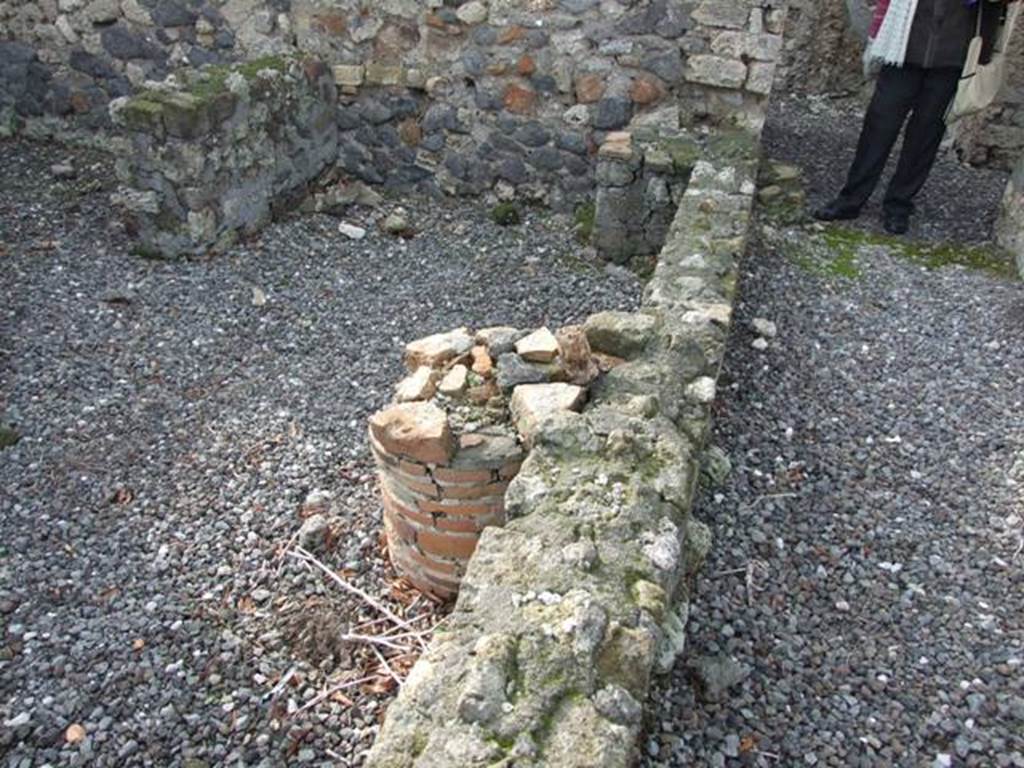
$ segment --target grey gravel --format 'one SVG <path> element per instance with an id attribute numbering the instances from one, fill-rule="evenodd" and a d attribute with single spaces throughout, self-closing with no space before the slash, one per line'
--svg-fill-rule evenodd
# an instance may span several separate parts
<path id="1" fill-rule="evenodd" d="M 379 541 L 380 513 L 363 432 L 369 413 L 387 401 L 401 373 L 401 345 L 412 338 L 461 326 L 515 325 L 526 328 L 580 321 L 594 310 L 635 307 L 641 287 L 633 277 L 592 267 L 570 234 L 572 222 L 527 209 L 522 227 L 498 228 L 481 206 L 420 200 L 401 201 L 415 238 L 403 241 L 382 233 L 377 222 L 391 204 L 345 212 L 345 221 L 367 230 L 363 241 L 351 241 L 338 232 L 338 220 L 322 215 L 285 220 L 220 257 L 170 263 L 143 260 L 108 212 L 110 158 L 49 145 L 0 141 L 0 255 L 4 267 L 0 311 L 0 421 L 19 431 L 22 440 L 0 452 L 0 746 L 5 765 L 104 766 L 359 765 L 392 692 L 347 691 L 354 705 L 335 699 L 296 715 L 331 680 L 360 664 L 358 653 L 336 641 L 340 631 L 375 615 L 285 554 L 310 512 L 324 514 L 330 529 L 324 561 L 397 610 Z M 73 154 L 76 178 L 56 182 L 48 169 Z M 65 729 L 77 722 L 87 734 L 75 747 L 64 743 Z M 303 502 L 314 488 L 331 492 L 306 509 Z"/>
<path id="2" fill-rule="evenodd" d="M 651 695 L 647 739 L 658 740 L 658 756 L 643 759 L 642 766 L 1024 766 L 1024 485 L 1010 471 L 1024 453 L 1024 285 L 958 266 L 929 271 L 878 246 L 859 253 L 860 278 L 831 277 L 806 269 L 767 242 L 754 240 L 744 262 L 736 320 L 719 389 L 713 442 L 729 454 L 733 470 L 721 488 L 703 488 L 694 513 L 714 528 L 714 544 L 691 606 L 687 658 L 729 655 L 752 670 L 720 703 L 704 701 L 684 661 Z M 824 179 L 846 161 L 837 139 L 856 133 L 826 113 L 802 112 L 790 103 L 769 124 L 767 155 L 810 164 L 812 178 Z M 985 238 L 988 208 L 1005 178 L 946 164 L 939 169 L 953 191 L 947 205 L 933 185 L 921 208 L 935 217 L 917 233 Z M 753 318 L 777 322 L 780 335 L 761 353 L 751 349 Z M 739 736 L 738 758 L 733 753 L 731 733 Z"/>
<path id="3" fill-rule="evenodd" d="M 765 129 L 764 140 L 768 157 L 802 168 L 808 185 L 808 201 L 811 206 L 821 204 L 834 197 L 843 185 L 858 139 L 863 112 L 860 101 L 848 98 L 834 99 L 827 96 L 780 96 L 774 100 Z M 1007 178 L 1003 172 L 987 169 L 968 169 L 960 163 L 952 147 L 946 147 L 941 152 L 932 174 L 916 201 L 917 212 L 912 218 L 910 236 L 922 240 L 975 242 L 989 239 Z M 855 225 L 869 231 L 881 232 L 881 202 L 889 177 L 895 169 L 900 147 L 897 143 L 876 193 Z"/>

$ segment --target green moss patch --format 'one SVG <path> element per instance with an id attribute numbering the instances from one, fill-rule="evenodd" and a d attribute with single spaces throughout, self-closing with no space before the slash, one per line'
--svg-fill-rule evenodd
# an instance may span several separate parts
<path id="1" fill-rule="evenodd" d="M 855 263 L 857 252 L 864 247 L 882 247 L 895 256 L 902 258 L 929 269 L 935 269 L 955 265 L 980 270 L 1003 278 L 1016 279 L 1016 271 L 1009 255 L 1003 249 L 991 244 L 929 243 L 836 226 L 826 228 L 823 236 L 825 243 L 836 256 L 837 260 L 847 264 Z"/>
<path id="2" fill-rule="evenodd" d="M 493 208 L 491 212 L 492 219 L 500 226 L 511 226 L 518 225 L 521 221 L 521 216 L 517 207 L 513 203 L 508 202 L 504 203 L 500 203 Z"/>
<path id="3" fill-rule="evenodd" d="M 14 429 L 8 426 L 0 425 L 0 449 L 8 448 L 18 443 L 22 436 Z"/>
<path id="4" fill-rule="evenodd" d="M 590 242 L 592 235 L 596 217 L 596 205 L 592 202 L 588 202 L 577 207 L 574 213 L 574 217 L 576 236 L 581 243 L 586 244 Z"/>

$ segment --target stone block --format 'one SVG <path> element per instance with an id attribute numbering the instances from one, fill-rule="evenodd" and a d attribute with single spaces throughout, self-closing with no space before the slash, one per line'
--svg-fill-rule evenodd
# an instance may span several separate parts
<path id="1" fill-rule="evenodd" d="M 559 346 L 557 338 L 546 328 L 541 328 L 516 342 L 515 349 L 519 356 L 527 362 L 547 363 L 553 361 L 559 352 Z"/>
<path id="2" fill-rule="evenodd" d="M 741 61 L 713 55 L 700 55 L 689 58 L 686 78 L 688 82 L 730 89 L 738 89 L 743 87 L 747 78 L 747 66 Z"/>
<path id="3" fill-rule="evenodd" d="M 370 434 L 384 450 L 393 455 L 402 456 L 427 464 L 447 464 L 451 459 L 456 448 L 445 412 L 431 403 L 413 402 L 395 405 L 374 414 L 370 421 Z"/>
<path id="4" fill-rule="evenodd" d="M 467 353 L 473 348 L 474 341 L 467 328 L 462 327 L 445 333 L 435 334 L 409 343 L 405 348 L 404 361 L 409 370 L 415 370 L 420 367 L 439 368 L 446 363 Z"/>
<path id="5" fill-rule="evenodd" d="M 343 86 L 357 87 L 363 84 L 365 77 L 365 67 L 362 65 L 335 65 L 333 68 L 333 73 L 336 85 Z"/>
<path id="6" fill-rule="evenodd" d="M 519 434 L 525 442 L 530 443 L 536 435 L 537 428 L 545 419 L 562 412 L 579 410 L 586 398 L 586 389 L 577 385 L 561 383 L 547 383 L 545 384 L 526 384 L 515 387 L 510 403 L 510 409 Z"/>

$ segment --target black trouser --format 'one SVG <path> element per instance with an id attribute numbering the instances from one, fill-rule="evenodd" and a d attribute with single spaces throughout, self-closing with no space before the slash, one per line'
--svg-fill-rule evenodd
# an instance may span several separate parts
<path id="1" fill-rule="evenodd" d="M 839 196 L 839 202 L 844 207 L 859 209 L 867 202 L 880 179 L 892 149 L 905 123 L 907 127 L 897 169 L 890 182 L 883 204 L 887 212 L 909 214 L 913 208 L 912 201 L 926 181 L 936 158 L 945 130 L 944 114 L 956 92 L 960 71 L 953 68 L 926 69 L 908 65 L 901 68 L 886 66 L 882 68 L 872 100 L 866 114 L 856 152 L 846 183 Z"/>

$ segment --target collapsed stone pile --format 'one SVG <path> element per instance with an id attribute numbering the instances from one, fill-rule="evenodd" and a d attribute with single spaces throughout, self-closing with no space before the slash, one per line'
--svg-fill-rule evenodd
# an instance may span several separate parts
<path id="1" fill-rule="evenodd" d="M 369 440 L 378 468 L 390 557 L 398 570 L 419 589 L 446 599 L 455 595 L 484 527 L 506 523 L 505 493 L 545 419 L 557 413 L 580 410 L 587 397 L 587 386 L 604 370 L 614 367 L 622 360 L 592 352 L 585 329 L 570 325 L 554 333 L 545 327 L 530 333 L 509 327 L 492 327 L 472 333 L 464 327 L 408 343 L 404 362 L 411 373 L 397 385 L 393 403 L 370 419 Z M 589 332 L 600 335 L 604 326 L 598 315 Z"/>

